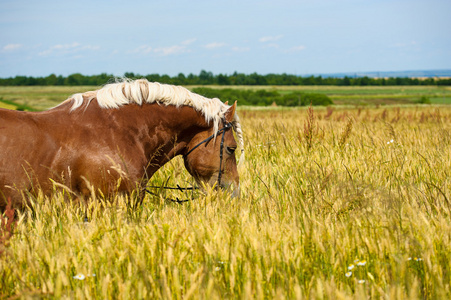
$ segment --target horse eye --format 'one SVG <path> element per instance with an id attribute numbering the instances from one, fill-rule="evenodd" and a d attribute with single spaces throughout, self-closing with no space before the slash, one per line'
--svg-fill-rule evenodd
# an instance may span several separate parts
<path id="1" fill-rule="evenodd" d="M 232 153 L 233 155 L 236 149 L 236 147 L 226 147 L 226 151 L 230 154 L 232 155 Z"/>

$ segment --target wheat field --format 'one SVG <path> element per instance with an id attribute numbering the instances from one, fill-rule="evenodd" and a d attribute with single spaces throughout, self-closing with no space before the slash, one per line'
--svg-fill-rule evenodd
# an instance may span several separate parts
<path id="1" fill-rule="evenodd" d="M 0 247 L 0 299 L 38 298 L 79 299 L 375 299 L 451 299 L 451 224 L 450 220 L 451 108 L 446 106 L 406 106 L 372 108 L 246 109 L 239 111 L 245 136 L 246 160 L 241 171 L 241 199 L 233 199 L 226 193 L 211 191 L 207 193 L 183 194 L 155 189 L 156 195 L 147 195 L 142 205 L 136 205 L 134 195 L 92 199 L 87 210 L 88 221 L 84 223 L 84 208 L 78 204 L 64 202 L 64 192 L 55 187 L 55 195 L 49 199 L 41 195 L 34 198 L 32 207 L 19 213 L 11 229 L 6 229 L 5 223 L 12 223 L 4 218 L 2 235 L 12 232 L 11 238 L 3 238 Z M 152 179 L 150 184 L 188 185 L 192 182 L 180 159 L 175 159 L 159 171 Z M 194 198 L 182 204 L 166 201 L 167 197 Z"/>

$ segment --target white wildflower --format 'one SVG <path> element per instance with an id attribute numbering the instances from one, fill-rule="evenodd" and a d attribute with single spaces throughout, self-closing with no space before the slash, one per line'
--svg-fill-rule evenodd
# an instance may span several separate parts
<path id="1" fill-rule="evenodd" d="M 76 274 L 78 275 L 72 277 L 75 279 L 80 280 L 84 280 L 85 279 L 85 275 L 80 273 L 81 274 Z"/>
<path id="2" fill-rule="evenodd" d="M 366 265 L 366 261 L 364 260 L 362 261 L 360 261 L 356 264 L 359 266 L 365 266 Z"/>

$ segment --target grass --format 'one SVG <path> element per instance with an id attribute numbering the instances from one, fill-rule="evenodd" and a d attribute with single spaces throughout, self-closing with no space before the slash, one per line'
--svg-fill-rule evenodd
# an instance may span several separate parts
<path id="1" fill-rule="evenodd" d="M 441 99 L 440 104 L 451 104 L 451 88 L 442 86 L 389 86 L 385 87 L 381 86 L 368 86 L 364 87 L 346 86 L 233 86 L 230 88 L 260 90 L 258 89 L 275 90 L 281 93 L 288 93 L 298 91 L 309 93 L 320 93 L 328 95 L 337 105 L 372 105 L 395 104 L 408 104 L 414 103 L 423 96 L 430 98 L 433 103 L 435 98 Z M 209 86 L 208 87 L 221 89 L 225 86 Z"/>
<path id="2" fill-rule="evenodd" d="M 73 94 L 98 89 L 98 87 L 90 86 L 15 86 L 0 86 L 0 98 L 22 105 L 30 107 L 36 110 L 44 110 L 53 107 L 62 102 Z"/>
<path id="3" fill-rule="evenodd" d="M 5 100 L 2 98 L 0 98 L 0 108 L 8 109 L 13 110 L 32 111 L 36 110 L 36 109 L 25 104 L 16 103 L 16 102 L 9 100 Z"/>
<path id="4" fill-rule="evenodd" d="M 435 97 L 431 99 L 430 99 L 432 104 L 451 104 L 451 97 Z"/>
<path id="5" fill-rule="evenodd" d="M 385 87 L 349 87 L 327 86 L 224 86 L 207 86 L 210 88 L 223 88 L 276 90 L 283 94 L 298 91 L 309 93 L 322 93 L 327 95 L 338 105 L 361 105 L 365 106 L 370 105 L 401 104 L 411 104 L 415 103 L 422 97 L 427 97 L 435 104 L 451 104 L 451 87 L 425 86 L 407 86 Z M 12 87 L 0 86 L 0 98 L 22 105 L 28 106 L 38 110 L 43 110 L 57 105 L 75 93 L 98 89 L 100 87 L 90 86 L 42 86 Z M 188 86 L 189 90 L 199 86 Z"/>
<path id="6" fill-rule="evenodd" d="M 13 110 L 15 110 L 19 107 L 13 103 L 9 103 L 5 102 L 1 97 L 0 100 L 0 108 L 8 109 Z"/>
<path id="7" fill-rule="evenodd" d="M 241 110 L 240 115 L 246 139 L 246 162 L 241 172 L 241 199 L 232 199 L 226 193 L 210 192 L 182 205 L 165 201 L 164 197 L 182 196 L 171 192 L 161 192 L 161 196 L 147 196 L 143 205 L 133 208 L 133 197 L 116 196 L 106 201 L 100 198 L 90 201 L 88 212 L 89 222 L 83 222 L 84 210 L 78 204 L 65 203 L 62 190 L 49 199 L 38 195 L 32 208 L 19 214 L 15 230 L 0 259 L 0 298 L 46 297 L 51 298 L 134 298 L 211 299 L 233 298 L 282 299 L 351 299 L 374 298 L 419 299 L 449 299 L 451 279 L 451 223 L 449 171 L 451 167 L 451 108 L 447 106 L 410 106 L 406 107 L 354 108 L 277 109 Z M 152 180 L 152 184 L 191 182 L 181 160 L 177 158 L 161 169 Z"/>

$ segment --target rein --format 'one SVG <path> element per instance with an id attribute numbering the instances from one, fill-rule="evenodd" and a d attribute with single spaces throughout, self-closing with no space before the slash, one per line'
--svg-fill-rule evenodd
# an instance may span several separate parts
<path id="1" fill-rule="evenodd" d="M 226 122 L 223 118 L 224 127 L 218 130 L 218 131 L 207 138 L 200 142 L 185 154 L 183 155 L 184 159 L 191 153 L 196 149 L 202 145 L 202 144 L 207 143 L 213 139 L 217 136 L 222 133 L 221 141 L 220 146 L 220 151 L 219 155 L 220 159 L 219 170 L 217 182 L 218 182 L 218 186 L 221 186 L 222 172 L 223 151 L 224 145 L 224 139 L 226 131 L 227 131 L 233 127 L 231 122 Z M 177 190 L 182 191 L 199 189 L 196 187 L 180 187 L 177 183 L 177 187 L 159 186 L 148 186 L 148 188 L 160 188 L 172 190 Z M 176 198 L 176 200 L 172 199 L 167 199 L 173 202 L 180 203 L 189 201 L 189 199 L 183 200 Z M 157 195 L 150 191 L 146 187 L 145 191 L 153 195 Z"/>

